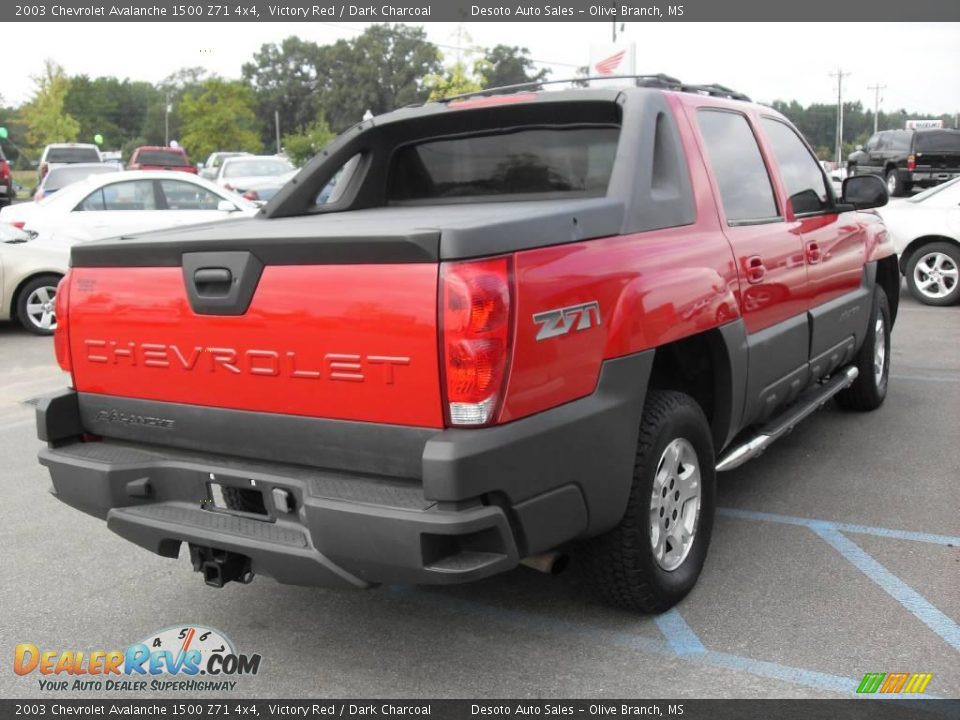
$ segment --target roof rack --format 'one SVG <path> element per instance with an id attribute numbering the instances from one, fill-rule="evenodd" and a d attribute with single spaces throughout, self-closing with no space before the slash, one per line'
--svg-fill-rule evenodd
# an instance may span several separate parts
<path id="1" fill-rule="evenodd" d="M 581 85 L 592 80 L 631 80 L 636 87 L 656 88 L 707 95 L 749 102 L 750 98 L 746 95 L 719 84 L 710 84 L 696 85 L 684 83 L 678 79 L 661 73 L 650 75 L 622 75 L 580 76 L 564 79 L 537 81 L 490 88 L 443 98 L 437 101 L 444 103 L 494 94 L 506 94 L 529 90 L 538 90 L 547 85 L 568 84 Z"/>

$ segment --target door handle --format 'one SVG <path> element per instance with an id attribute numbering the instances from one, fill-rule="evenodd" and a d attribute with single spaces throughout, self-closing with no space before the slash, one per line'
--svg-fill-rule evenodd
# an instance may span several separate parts
<path id="1" fill-rule="evenodd" d="M 814 264 L 818 263 L 823 259 L 820 247 L 817 242 L 811 241 L 806 244 L 805 249 L 806 258 L 809 264 Z"/>
<path id="2" fill-rule="evenodd" d="M 227 268 L 211 268 L 200 268 L 194 272 L 193 281 L 198 294 L 202 296 L 222 296 L 227 294 L 231 287 L 233 278 L 231 271 Z"/>
<path id="3" fill-rule="evenodd" d="M 751 283 L 758 283 L 762 281 L 765 275 L 766 270 L 761 256 L 751 256 L 745 259 L 747 281 Z"/>

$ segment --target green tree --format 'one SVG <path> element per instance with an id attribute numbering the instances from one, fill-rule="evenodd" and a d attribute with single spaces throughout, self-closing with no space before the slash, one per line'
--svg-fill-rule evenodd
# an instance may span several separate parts
<path id="1" fill-rule="evenodd" d="M 64 110 L 65 99 L 69 91 L 70 82 L 63 68 L 52 60 L 46 59 L 42 74 L 33 77 L 35 88 L 32 99 L 21 108 L 21 114 L 27 126 L 27 140 L 30 145 L 38 148 L 51 143 L 76 141 L 81 125 Z"/>
<path id="2" fill-rule="evenodd" d="M 275 112 L 279 114 L 280 128 L 289 133 L 294 133 L 312 123 L 318 115 L 316 88 L 320 61 L 320 50 L 316 43 L 291 36 L 277 44 L 264 44 L 251 61 L 242 66 L 242 75 L 255 89 L 257 101 L 257 114 L 261 126 L 262 138 L 267 145 L 274 135 Z"/>
<path id="3" fill-rule="evenodd" d="M 482 89 L 525 83 L 544 81 L 550 73 L 547 69 L 536 70 L 534 62 L 529 58 L 529 51 L 526 47 L 508 46 L 499 44 L 493 48 L 486 50 L 483 56 L 476 64 L 476 71 L 479 76 Z"/>
<path id="4" fill-rule="evenodd" d="M 424 79 L 424 84 L 429 90 L 429 100 L 440 100 L 466 93 L 476 92 L 482 89 L 481 80 L 468 72 L 464 63 L 457 61 L 442 74 L 436 74 L 428 76 Z"/>
<path id="5" fill-rule="evenodd" d="M 320 48 L 318 67 L 318 96 L 319 106 L 334 132 L 340 132 L 360 121 L 366 111 L 379 114 L 407 105 L 425 101 L 430 94 L 423 81 L 427 76 L 443 72 L 438 48 L 426 39 L 424 28 L 401 25 L 370 25 L 356 38 Z"/>
<path id="6" fill-rule="evenodd" d="M 217 150 L 245 150 L 259 153 L 263 147 L 256 129 L 255 95 L 248 85 L 240 81 L 230 81 L 214 77 L 204 81 L 200 95 L 184 95 L 180 109 L 182 124 L 180 142 L 194 158 L 200 159 Z"/>
<path id="7" fill-rule="evenodd" d="M 302 166 L 332 141 L 336 137 L 325 120 L 322 116 L 302 132 L 290 134 L 283 136 L 283 147 L 290 160 L 298 167 Z"/>

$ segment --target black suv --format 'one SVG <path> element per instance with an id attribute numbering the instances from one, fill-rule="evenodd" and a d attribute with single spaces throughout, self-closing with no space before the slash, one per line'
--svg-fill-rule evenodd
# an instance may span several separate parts
<path id="1" fill-rule="evenodd" d="M 950 129 L 908 129 L 879 131 L 864 144 L 848 157 L 848 174 L 875 174 L 885 179 L 890 195 L 897 196 L 905 195 L 915 186 L 930 187 L 960 175 L 960 130 Z"/>

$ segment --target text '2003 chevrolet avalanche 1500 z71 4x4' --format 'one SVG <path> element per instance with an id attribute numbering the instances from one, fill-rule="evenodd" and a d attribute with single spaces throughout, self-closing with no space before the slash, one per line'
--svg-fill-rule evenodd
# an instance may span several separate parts
<path id="1" fill-rule="evenodd" d="M 608 600 L 649 613 L 668 609 L 693 587 L 707 555 L 715 508 L 715 474 L 743 463 L 832 397 L 853 411 L 877 408 L 886 394 L 899 283 L 896 257 L 873 207 L 886 203 L 885 185 L 876 177 L 850 178 L 838 199 L 808 145 L 784 117 L 719 86 L 688 86 L 657 76 L 633 79 L 629 87 L 497 92 L 402 109 L 361 123 L 337 138 L 254 218 L 78 245 L 57 298 L 56 354 L 73 385 L 39 404 L 40 461 L 49 468 L 58 499 L 105 520 L 110 530 L 156 553 L 173 558 L 187 542 L 193 564 L 212 586 L 264 574 L 284 583 L 362 588 L 381 583 L 442 584 L 482 579 L 563 547 L 576 550 Z"/>

